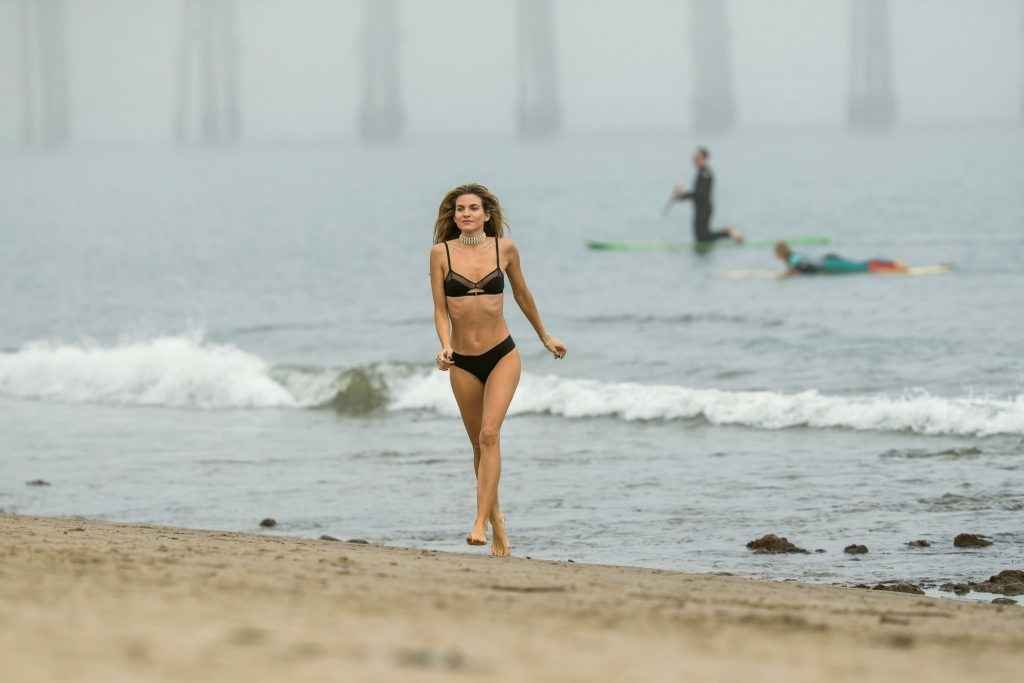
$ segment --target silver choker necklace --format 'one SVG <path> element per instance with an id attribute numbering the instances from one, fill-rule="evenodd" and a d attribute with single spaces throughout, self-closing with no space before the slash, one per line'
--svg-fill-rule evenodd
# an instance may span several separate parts
<path id="1" fill-rule="evenodd" d="M 486 240 L 486 235 L 483 231 L 477 235 L 468 237 L 467 237 L 465 233 L 460 233 L 459 240 L 463 245 L 470 246 L 476 246 L 482 243 Z"/>

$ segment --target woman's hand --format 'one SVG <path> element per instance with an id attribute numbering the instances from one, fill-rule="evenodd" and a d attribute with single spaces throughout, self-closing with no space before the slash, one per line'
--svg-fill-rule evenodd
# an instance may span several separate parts
<path id="1" fill-rule="evenodd" d="M 567 352 L 566 346 L 556 337 L 549 335 L 545 335 L 541 340 L 546 349 L 553 354 L 556 359 L 564 358 Z"/>
<path id="2" fill-rule="evenodd" d="M 439 370 L 446 371 L 453 366 L 453 361 L 452 357 L 453 351 L 451 347 L 445 347 L 436 355 L 436 363 Z"/>

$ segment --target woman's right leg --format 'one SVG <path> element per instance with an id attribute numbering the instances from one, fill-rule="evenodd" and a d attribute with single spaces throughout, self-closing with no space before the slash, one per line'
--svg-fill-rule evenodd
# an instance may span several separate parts
<path id="1" fill-rule="evenodd" d="M 474 474 L 478 479 L 481 454 L 479 436 L 482 424 L 484 386 L 479 379 L 467 371 L 457 367 L 451 367 L 449 371 L 451 384 L 467 434 L 470 440 L 474 456 Z M 484 529 L 478 529 L 474 528 L 467 537 L 467 542 L 474 545 L 482 545 L 486 543 L 486 533 Z M 492 526 L 497 515 L 496 512 L 491 518 Z"/>

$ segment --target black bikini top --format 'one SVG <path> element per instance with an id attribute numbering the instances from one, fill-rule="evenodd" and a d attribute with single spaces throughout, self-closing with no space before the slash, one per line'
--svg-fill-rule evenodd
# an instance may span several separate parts
<path id="1" fill-rule="evenodd" d="M 449 269 L 444 281 L 444 290 L 447 297 L 455 297 L 474 296 L 482 294 L 502 294 L 504 289 L 504 275 L 500 268 L 500 260 L 498 242 L 498 238 L 495 236 L 496 258 L 497 263 L 496 268 L 478 281 L 474 282 L 457 273 L 452 269 L 450 252 L 447 242 L 444 243 L 447 256 Z"/>

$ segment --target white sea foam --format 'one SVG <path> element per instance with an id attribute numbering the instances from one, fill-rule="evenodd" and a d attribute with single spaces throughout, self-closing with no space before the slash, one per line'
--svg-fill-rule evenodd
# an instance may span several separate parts
<path id="1" fill-rule="evenodd" d="M 1006 400 L 983 398 L 946 398 L 915 392 L 902 396 L 830 396 L 811 391 L 797 393 L 726 391 L 711 389 L 694 389 L 681 386 L 606 382 L 524 374 L 509 414 L 547 414 L 569 418 L 610 417 L 631 421 L 650 421 L 701 418 L 718 425 L 737 425 L 771 430 L 798 427 L 910 432 L 933 435 L 969 435 L 1024 434 L 1024 396 Z M 428 410 L 448 414 L 458 414 L 446 378 L 439 373 L 409 378 L 393 388 L 391 408 L 397 410 Z"/>
<path id="2" fill-rule="evenodd" d="M 283 386 L 271 378 L 268 365 L 259 357 L 230 346 L 210 344 L 195 336 L 174 336 L 104 347 L 87 344 L 33 343 L 14 353 L 0 354 L 0 393 L 10 396 L 68 402 L 210 408 L 241 408 L 295 406 L 297 401 Z"/>
<path id="3" fill-rule="evenodd" d="M 398 365 L 376 365 L 350 369 L 273 367 L 259 357 L 232 346 L 209 343 L 197 336 L 174 336 L 104 347 L 86 344 L 37 343 L 0 356 L 0 394 L 16 397 L 70 402 L 203 408 L 302 408 L 329 405 L 354 412 L 383 402 L 390 411 L 428 411 L 455 416 L 457 411 L 446 374 Z M 572 419 L 605 417 L 630 421 L 662 421 L 699 418 L 716 425 L 735 425 L 771 430 L 797 427 L 909 432 L 933 435 L 1024 435 L 1024 396 L 1007 399 L 938 397 L 920 391 L 900 395 L 829 396 L 812 390 L 798 393 L 696 389 L 683 386 L 596 381 L 526 373 L 509 411 L 511 415 L 544 414 Z"/>

